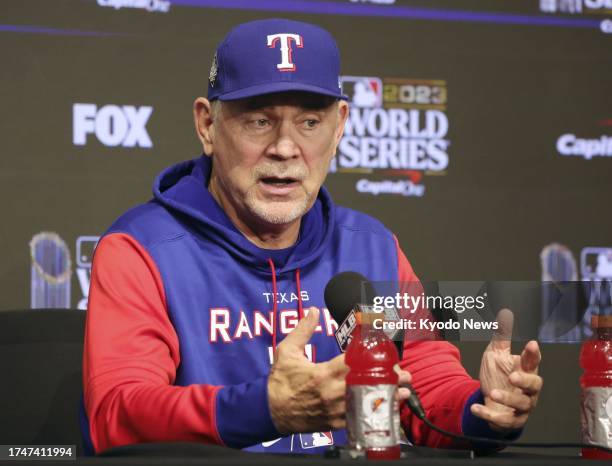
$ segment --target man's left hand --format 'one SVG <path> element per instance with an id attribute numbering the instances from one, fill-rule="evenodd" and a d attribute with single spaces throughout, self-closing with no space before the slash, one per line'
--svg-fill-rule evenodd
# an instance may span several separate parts
<path id="1" fill-rule="evenodd" d="M 507 309 L 503 309 L 497 316 L 498 327 L 483 355 L 480 371 L 481 390 L 485 398 L 485 404 L 472 404 L 471 411 L 474 415 L 487 421 L 492 429 L 502 432 L 506 432 L 523 428 L 530 413 L 535 407 L 544 381 L 538 374 L 538 367 L 542 358 L 537 341 L 528 341 L 520 355 L 511 355 L 511 345 L 513 321 L 513 313 Z"/>

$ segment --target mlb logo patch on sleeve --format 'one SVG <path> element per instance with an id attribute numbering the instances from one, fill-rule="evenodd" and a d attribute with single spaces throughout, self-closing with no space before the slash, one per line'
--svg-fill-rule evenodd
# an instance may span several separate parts
<path id="1" fill-rule="evenodd" d="M 301 445 L 303 449 L 313 448 L 317 447 L 333 445 L 334 442 L 332 432 L 331 431 L 327 432 L 319 432 L 304 434 L 300 434 L 300 439 Z"/>

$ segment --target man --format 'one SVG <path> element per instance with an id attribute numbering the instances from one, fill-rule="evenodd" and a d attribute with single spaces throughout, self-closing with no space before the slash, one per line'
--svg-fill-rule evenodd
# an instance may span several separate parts
<path id="1" fill-rule="evenodd" d="M 333 38 L 325 31 L 311 24 L 275 19 L 242 24 L 232 30 L 218 48 L 209 76 L 208 99 L 198 97 L 194 104 L 195 125 L 205 156 L 178 164 L 162 172 L 155 181 L 153 200 L 122 215 L 104 235 L 95 252 L 88 309 L 84 361 L 84 397 L 91 438 L 96 451 L 134 442 L 189 441 L 218 444 L 255 451 L 318 452 L 329 445 L 345 443 L 344 399 L 346 367 L 332 334 L 336 325 L 323 303 L 323 290 L 332 275 L 351 269 L 377 281 L 417 281 L 394 236 L 379 222 L 358 212 L 335 206 L 322 185 L 343 132 L 349 109 L 339 86 L 339 55 Z M 537 343 L 530 342 L 520 357 L 510 355 L 508 339 L 498 338 L 485 351 L 480 383 L 470 378 L 460 364 L 457 349 L 444 341 L 407 342 L 399 380 L 413 382 L 431 421 L 451 431 L 494 436 L 516 435 L 534 406 L 541 386 Z M 416 443 L 444 447 L 454 443 L 427 428 L 404 407 L 401 417 L 409 438 Z M 403 387 L 398 394 L 403 400 L 410 393 Z"/>

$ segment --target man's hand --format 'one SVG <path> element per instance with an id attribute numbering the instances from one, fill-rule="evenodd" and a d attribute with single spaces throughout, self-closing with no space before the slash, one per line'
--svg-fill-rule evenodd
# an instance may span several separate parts
<path id="1" fill-rule="evenodd" d="M 316 364 L 308 361 L 304 353 L 305 347 L 319 322 L 319 310 L 313 307 L 309 309 L 307 315 L 299 322 L 297 326 L 277 347 L 274 356 L 274 362 L 268 380 L 268 395 L 271 417 L 278 431 L 283 435 L 291 433 L 325 431 L 345 428 L 345 393 L 346 389 L 345 378 L 349 369 L 345 364 L 343 354 L 328 361 Z M 407 371 L 398 370 L 400 384 L 410 382 L 410 375 Z M 408 389 L 400 388 L 397 395 L 400 400 L 406 399 L 410 394 Z"/>
<path id="2" fill-rule="evenodd" d="M 542 378 L 537 374 L 541 356 L 537 341 L 531 341 L 526 344 L 520 356 L 511 354 L 511 342 L 513 322 L 513 313 L 506 308 L 498 312 L 497 321 L 499 325 L 483 355 L 480 371 L 481 389 L 485 398 L 485 405 L 475 404 L 471 405 L 471 412 L 476 416 L 486 420 L 493 429 L 503 432 L 522 428 L 525 424 L 531 411 L 535 408 L 543 383 Z"/>
<path id="3" fill-rule="evenodd" d="M 272 419 L 278 431 L 282 434 L 302 432 L 324 431 L 332 429 L 344 428 L 345 400 L 345 377 L 349 369 L 344 363 L 344 355 L 340 355 L 329 361 L 316 364 L 308 361 L 304 353 L 305 347 L 319 322 L 319 310 L 312 307 L 306 316 L 299 322 L 297 326 L 278 346 L 274 354 L 274 361 L 268 380 L 268 397 Z"/>

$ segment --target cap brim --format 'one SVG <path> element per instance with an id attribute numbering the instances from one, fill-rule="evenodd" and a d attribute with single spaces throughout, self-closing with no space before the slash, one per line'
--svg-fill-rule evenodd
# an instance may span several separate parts
<path id="1" fill-rule="evenodd" d="M 335 92 L 329 89 L 316 86 L 292 82 L 280 82 L 266 83 L 252 86 L 224 94 L 217 97 L 220 101 L 229 101 L 269 94 L 281 92 L 294 91 L 310 92 L 333 97 L 344 100 L 348 100 L 348 97 L 339 91 Z"/>

